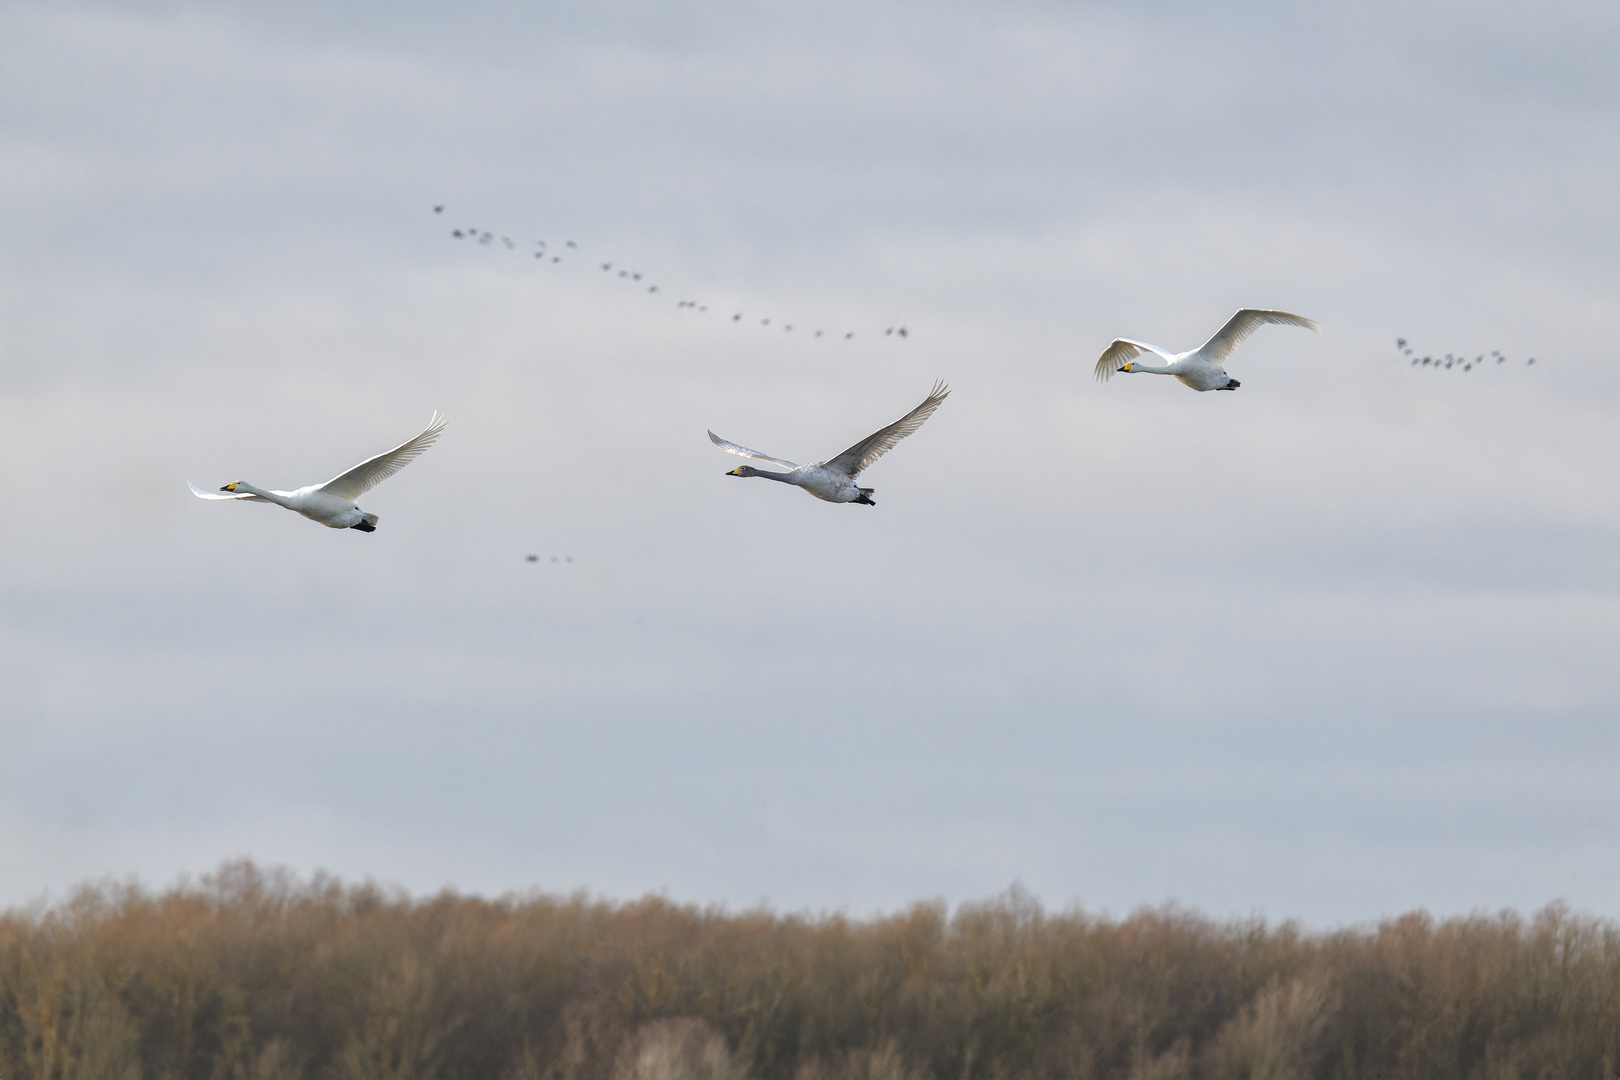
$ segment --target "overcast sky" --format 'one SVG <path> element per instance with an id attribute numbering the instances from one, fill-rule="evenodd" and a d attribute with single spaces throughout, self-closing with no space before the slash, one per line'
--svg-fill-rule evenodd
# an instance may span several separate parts
<path id="1" fill-rule="evenodd" d="M 1606 344 L 1620 335 L 1620 11 L 1611 3 L 472 3 L 84 4 L 55 1 L 0 6 L 0 398 L 10 428 L 0 472 L 0 903 L 19 904 L 107 874 L 161 885 L 236 857 L 431 890 L 573 890 L 868 914 L 923 898 L 979 899 L 1020 881 L 1048 903 L 1119 912 L 1164 901 L 1331 927 L 1398 912 L 1571 904 L 1620 915 L 1619 376 Z M 938 377 L 954 391 L 928 424 L 865 474 L 877 507 L 827 505 L 781 485 L 734 479 L 704 430 L 796 461 L 825 458 L 916 405 Z M 332 531 L 277 508 L 196 501 L 184 486 L 314 484 L 418 432 L 437 408 L 451 417 L 440 443 L 361 502 L 382 519 L 375 535 Z M 1263 328 L 1228 363 L 1240 392 L 1197 394 L 1163 377 L 1090 378 L 1096 355 L 1117 335 L 1191 349 L 1243 305 L 1304 313 L 1324 329 Z M 1414 370 L 1395 360 L 1397 335 L 1430 352 L 1505 353 L 1513 362 L 1475 372 Z M 466 226 L 513 238 L 515 250 L 450 237 Z"/>

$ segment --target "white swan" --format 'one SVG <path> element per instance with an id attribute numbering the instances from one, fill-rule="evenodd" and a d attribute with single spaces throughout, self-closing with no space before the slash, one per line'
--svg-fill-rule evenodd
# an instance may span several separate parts
<path id="1" fill-rule="evenodd" d="M 240 480 L 221 487 L 222 494 L 205 491 L 188 481 L 188 486 L 196 497 L 211 500 L 246 500 L 278 504 L 330 528 L 374 532 L 379 515 L 362 511 L 354 502 L 360 495 L 403 468 L 434 443 L 448 421 L 435 411 L 427 428 L 401 445 L 367 460 L 326 482 L 290 491 L 264 490 Z"/>
<path id="2" fill-rule="evenodd" d="M 1172 375 L 1185 385 L 1199 391 L 1238 389 L 1241 384 L 1226 373 L 1223 363 L 1238 345 L 1263 324 L 1289 324 L 1319 331 L 1320 327 L 1310 319 L 1282 311 L 1254 309 L 1244 309 L 1237 312 L 1226 325 L 1198 349 L 1176 355 L 1154 345 L 1129 339 L 1118 338 L 1103 352 L 1094 369 L 1096 379 L 1107 382 L 1117 371 Z M 1151 366 L 1133 362 L 1144 351 L 1152 352 L 1169 362 L 1163 366 Z"/>
<path id="3" fill-rule="evenodd" d="M 761 477 L 798 486 L 817 498 L 831 502 L 876 505 L 870 497 L 875 489 L 858 487 L 856 477 L 903 438 L 916 431 L 948 396 L 950 389 L 942 382 L 936 382 L 927 398 L 917 407 L 895 422 L 875 432 L 838 455 L 823 462 L 800 465 L 759 452 L 722 439 L 709 430 L 708 435 L 715 445 L 734 454 L 782 465 L 792 471 L 783 473 L 758 470 L 750 466 L 740 466 L 725 475 L 743 477 Z"/>

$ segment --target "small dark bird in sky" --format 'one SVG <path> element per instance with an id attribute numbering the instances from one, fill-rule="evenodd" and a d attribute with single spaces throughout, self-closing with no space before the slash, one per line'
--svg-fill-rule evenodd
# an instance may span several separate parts
<path id="1" fill-rule="evenodd" d="M 1535 357 L 1531 356 L 1527 361 L 1527 365 L 1533 365 L 1536 361 Z"/>
<path id="2" fill-rule="evenodd" d="M 642 274 L 638 272 L 634 272 L 631 276 L 632 276 L 632 280 L 640 281 L 642 277 Z"/>
<path id="3" fill-rule="evenodd" d="M 771 323 L 769 318 L 765 318 L 761 320 L 761 326 L 767 326 Z"/>
<path id="4" fill-rule="evenodd" d="M 648 290 L 649 293 L 655 293 L 659 291 L 659 287 L 655 285 L 651 285 Z"/>
<path id="5" fill-rule="evenodd" d="M 908 337 L 908 331 L 906 327 L 902 326 L 903 327 L 898 328 L 898 335 L 903 338 Z"/>
<path id="6" fill-rule="evenodd" d="M 738 313 L 732 316 L 734 322 L 740 321 L 742 317 L 742 313 Z"/>
<path id="7" fill-rule="evenodd" d="M 501 240 L 504 245 L 509 249 L 515 248 L 515 244 L 508 237 L 502 237 Z"/>
<path id="8" fill-rule="evenodd" d="M 571 240 L 565 241 L 567 248 L 577 248 L 577 244 Z"/>
<path id="9" fill-rule="evenodd" d="M 885 336 L 891 336 L 894 332 L 894 328 L 891 327 L 885 330 Z"/>
<path id="10" fill-rule="evenodd" d="M 560 263 L 561 259 L 560 257 L 555 257 L 551 258 L 553 263 Z"/>
<path id="11" fill-rule="evenodd" d="M 442 213 L 444 209 L 444 204 L 438 204 L 433 207 L 433 212 L 437 214 Z"/>
<path id="12" fill-rule="evenodd" d="M 855 332 L 849 332 L 844 335 L 845 340 L 849 340 L 853 338 Z"/>
<path id="13" fill-rule="evenodd" d="M 535 252 L 533 257 L 536 259 L 543 260 L 545 257 L 545 253 L 542 251 Z"/>
<path id="14" fill-rule="evenodd" d="M 783 326 L 785 332 L 790 332 L 793 328 L 791 324 L 787 324 Z"/>
<path id="15" fill-rule="evenodd" d="M 535 554 L 529 554 L 525 557 L 528 562 L 534 563 L 539 561 L 539 556 Z"/>
<path id="16" fill-rule="evenodd" d="M 1406 348 L 1407 343 L 1406 339 L 1398 337 L 1396 341 L 1397 350 Z"/>
<path id="17" fill-rule="evenodd" d="M 625 278 L 629 276 L 628 272 L 624 270 L 619 270 L 618 277 Z"/>
<path id="18" fill-rule="evenodd" d="M 819 330 L 815 330 L 814 336 L 818 338 L 823 336 L 823 331 Z"/>
<path id="19" fill-rule="evenodd" d="M 453 231 L 452 236 L 455 238 L 462 238 L 465 234 L 459 229 Z"/>

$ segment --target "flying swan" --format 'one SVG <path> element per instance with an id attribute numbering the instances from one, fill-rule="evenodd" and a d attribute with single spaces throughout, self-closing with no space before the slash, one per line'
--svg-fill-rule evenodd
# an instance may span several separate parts
<path id="1" fill-rule="evenodd" d="M 1226 325 L 1198 349 L 1175 355 L 1155 345 L 1124 338 L 1117 339 L 1103 352 L 1094 369 L 1096 379 L 1107 382 L 1116 372 L 1166 374 L 1197 391 L 1236 390 L 1241 384 L 1227 374 L 1223 364 L 1238 345 L 1263 324 L 1283 324 L 1301 326 L 1317 332 L 1320 328 L 1314 321 L 1294 314 L 1274 310 L 1244 309 L 1237 312 Z M 1169 362 L 1162 367 L 1136 363 L 1134 358 L 1144 351 L 1152 352 Z"/>
<path id="2" fill-rule="evenodd" d="M 927 398 L 917 407 L 900 419 L 868 436 L 833 458 L 817 463 L 799 465 L 726 441 L 709 431 L 709 437 L 716 446 L 731 453 L 784 466 L 791 471 L 784 473 L 758 470 L 750 466 L 740 466 L 725 474 L 742 477 L 762 477 L 798 486 L 817 498 L 830 502 L 875 505 L 871 497 L 875 489 L 858 487 L 856 477 L 902 439 L 916 431 L 932 414 L 950 393 L 944 382 L 936 382 Z"/>
<path id="3" fill-rule="evenodd" d="M 435 410 L 427 429 L 393 449 L 369 459 L 326 482 L 290 491 L 260 489 L 244 481 L 238 481 L 222 486 L 221 494 L 205 491 L 187 481 L 194 496 L 209 500 L 248 500 L 278 504 L 330 528 L 374 532 L 379 516 L 360 510 L 355 501 L 359 496 L 403 468 L 433 444 L 448 421 Z"/>

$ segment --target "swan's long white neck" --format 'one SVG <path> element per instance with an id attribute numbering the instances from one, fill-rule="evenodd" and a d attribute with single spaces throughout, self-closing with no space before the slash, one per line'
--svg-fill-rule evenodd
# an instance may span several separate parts
<path id="1" fill-rule="evenodd" d="M 1144 373 L 1163 374 L 1175 374 L 1169 366 L 1158 366 L 1148 365 L 1137 362 L 1133 362 L 1127 373 L 1136 373 L 1140 372 Z"/>
<path id="2" fill-rule="evenodd" d="M 286 498 L 274 492 L 261 489 L 248 483 L 238 481 L 235 486 L 237 491 L 245 491 L 291 509 Z"/>

